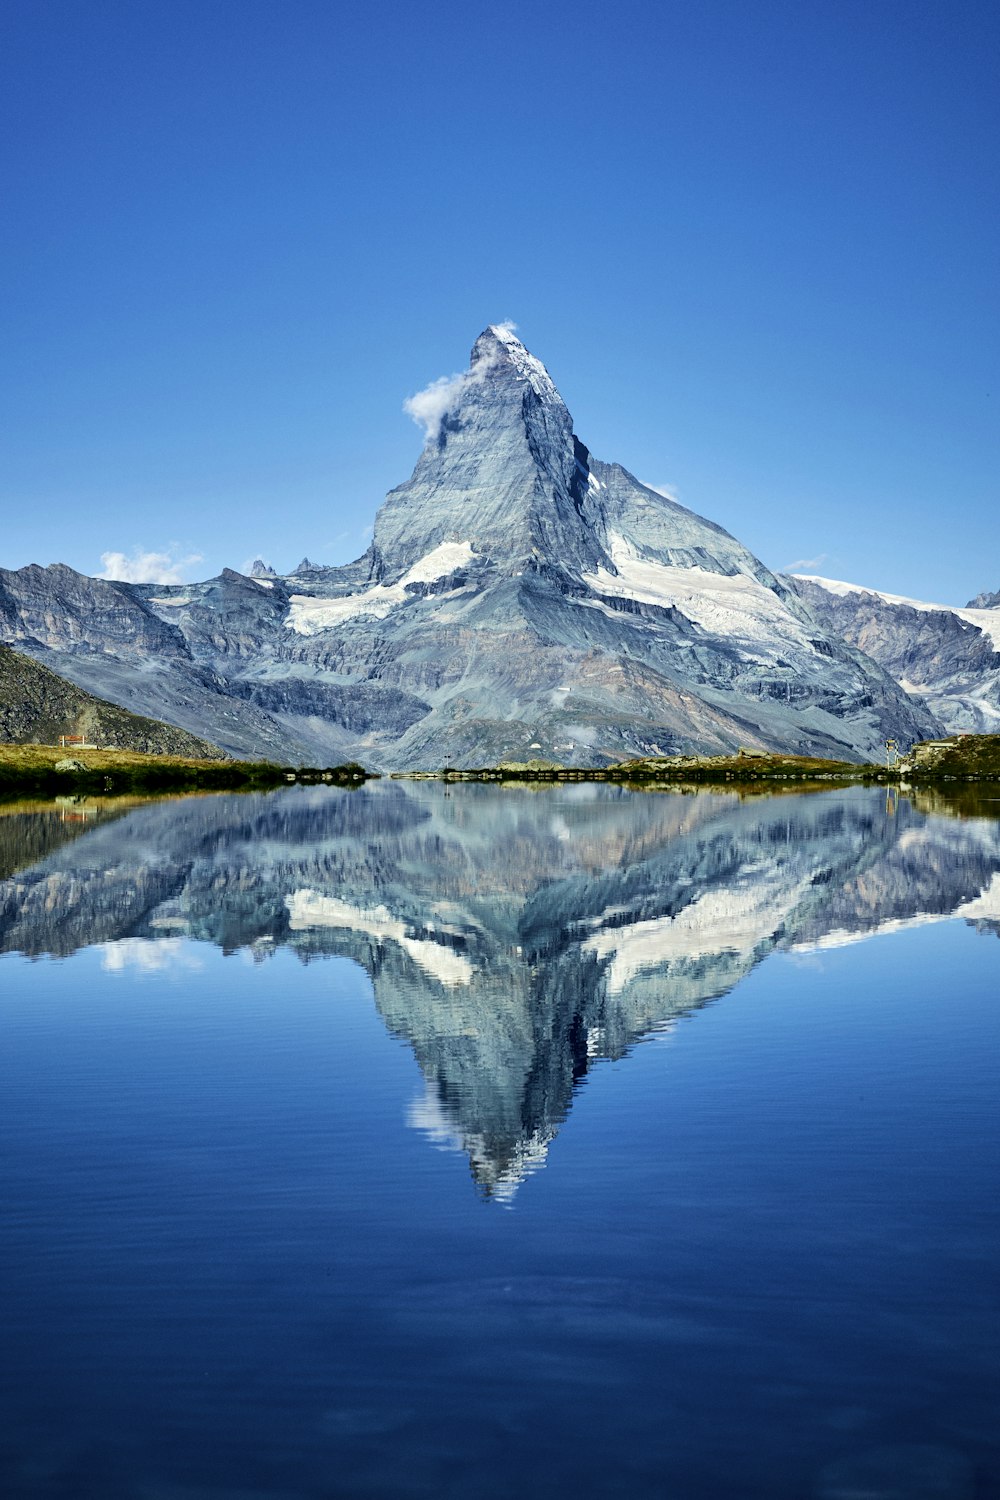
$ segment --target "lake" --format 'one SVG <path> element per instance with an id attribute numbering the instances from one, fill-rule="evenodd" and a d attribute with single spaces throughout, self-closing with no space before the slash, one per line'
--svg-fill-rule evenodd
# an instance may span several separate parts
<path id="1" fill-rule="evenodd" d="M 862 788 L 805 795 L 653 794 L 597 785 L 496 787 L 384 781 L 353 790 L 289 788 L 269 794 L 0 807 L 1 1494 L 76 1500 L 324 1500 L 369 1497 L 877 1500 L 985 1500 L 1000 1493 L 1000 1129 L 1000 802 L 907 798 Z"/>

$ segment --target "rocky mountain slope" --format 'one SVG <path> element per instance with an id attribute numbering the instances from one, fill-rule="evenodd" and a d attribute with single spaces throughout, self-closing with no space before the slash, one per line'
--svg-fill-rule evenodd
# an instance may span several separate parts
<path id="1" fill-rule="evenodd" d="M 829 631 L 835 631 L 884 667 L 907 692 L 921 697 L 948 732 L 1000 733 L 1000 594 L 981 594 L 964 608 L 935 605 L 816 576 L 795 576 L 787 580 Z"/>
<path id="2" fill-rule="evenodd" d="M 821 624 L 799 594 L 719 527 L 644 486 L 619 465 L 598 462 L 574 433 L 569 413 L 547 372 L 505 325 L 477 338 L 468 371 L 413 404 L 428 423 L 427 442 L 410 479 L 385 498 L 366 555 L 343 568 L 301 567 L 284 579 L 261 567 L 251 579 L 229 571 L 204 584 L 164 587 L 89 580 L 63 567 L 0 573 L 0 634 L 91 691 L 206 734 L 229 750 L 296 759 L 357 759 L 379 768 L 477 765 L 541 755 L 570 765 L 669 751 L 718 752 L 748 746 L 863 760 L 877 754 L 887 732 L 917 739 L 941 731 L 928 709 L 908 698 L 888 673 Z"/>
<path id="3" fill-rule="evenodd" d="M 219 748 L 175 726 L 137 715 L 88 694 L 28 656 L 0 644 L 0 742 L 13 743 L 57 744 L 61 735 L 83 735 L 104 748 L 212 759 L 224 758 Z"/>

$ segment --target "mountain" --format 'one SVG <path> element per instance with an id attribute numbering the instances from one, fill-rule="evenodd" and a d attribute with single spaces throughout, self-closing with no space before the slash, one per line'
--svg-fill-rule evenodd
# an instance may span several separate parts
<path id="1" fill-rule="evenodd" d="M 907 692 L 922 698 L 948 732 L 1000 733 L 1000 594 L 982 594 L 962 608 L 928 603 L 815 576 L 793 576 L 788 581 L 828 630 L 835 631 L 886 669 Z"/>
<path id="2" fill-rule="evenodd" d="M 0 572 L 0 633 L 87 689 L 207 734 L 231 751 L 304 759 L 353 758 L 391 768 L 489 764 L 538 754 L 570 765 L 674 751 L 719 752 L 743 745 L 857 759 L 873 757 L 888 732 L 915 739 L 941 732 L 927 708 L 910 700 L 888 673 L 821 625 L 791 583 L 779 579 L 725 530 L 644 486 L 619 465 L 599 462 L 573 432 L 571 417 L 545 368 L 503 324 L 477 338 L 468 371 L 410 402 L 428 426 L 427 442 L 410 479 L 386 497 L 365 556 L 342 568 L 324 568 L 306 559 L 282 579 L 260 564 L 249 579 L 228 570 L 208 583 L 180 586 L 134 585 L 87 579 L 63 567 Z"/>
<path id="3" fill-rule="evenodd" d="M 335 955 L 352 958 L 371 978 L 373 1001 L 389 1030 L 410 1045 L 423 1075 L 423 1094 L 410 1106 L 409 1123 L 439 1144 L 464 1152 L 480 1188 L 503 1201 L 544 1161 L 583 1079 L 605 1059 L 623 1059 L 637 1039 L 718 998 L 777 950 L 806 953 L 953 916 L 992 934 L 1000 928 L 1000 823 L 986 818 L 925 817 L 903 798 L 888 817 L 884 793 L 861 790 L 812 797 L 638 796 L 599 786 L 495 791 L 384 780 L 347 794 L 323 788 L 145 804 L 90 829 L 70 846 L 40 850 L 24 817 L 18 830 L 30 852 L 22 867 L 0 880 L 0 952 L 64 955 L 99 944 L 106 969 L 150 969 L 191 962 L 184 939 L 266 960 L 283 947 L 307 964 Z"/>
<path id="4" fill-rule="evenodd" d="M 57 744 L 61 735 L 84 735 L 106 749 L 125 749 L 153 754 L 178 755 L 206 759 L 222 759 L 224 753 L 216 746 L 171 725 L 136 715 L 86 693 L 31 658 L 0 644 L 0 742 Z"/>
<path id="5" fill-rule="evenodd" d="M 43 568 L 34 564 L 16 571 L 0 570 L 0 637 L 86 691 L 136 712 L 175 724 L 234 753 L 244 753 L 283 761 L 312 759 L 315 747 L 262 711 L 233 695 L 240 667 L 274 632 L 284 607 L 280 591 L 274 597 L 252 580 L 227 570 L 218 578 L 192 587 L 190 598 L 197 616 L 188 623 L 188 635 L 163 615 L 182 613 L 186 596 L 184 589 L 169 590 L 86 577 L 61 564 Z"/>

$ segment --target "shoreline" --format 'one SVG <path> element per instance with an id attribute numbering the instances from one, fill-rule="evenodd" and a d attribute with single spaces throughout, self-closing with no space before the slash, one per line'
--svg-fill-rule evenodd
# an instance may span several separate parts
<path id="1" fill-rule="evenodd" d="M 801 789 L 856 785 L 914 788 L 990 784 L 1000 781 L 1000 736 L 965 736 L 918 746 L 894 767 L 783 754 L 744 752 L 735 755 L 647 757 L 618 762 L 600 767 L 568 767 L 545 761 L 506 762 L 490 767 L 384 772 L 392 780 L 493 784 L 530 784 L 602 783 L 634 788 L 721 786 L 763 790 L 784 787 Z M 0 744 L 0 798 L 35 795 L 156 793 L 161 792 L 263 790 L 291 784 L 356 787 L 382 775 L 355 762 L 326 767 L 288 766 L 265 760 L 213 760 L 121 750 L 73 749 L 39 745 Z"/>
<path id="2" fill-rule="evenodd" d="M 0 798 L 21 797 L 29 793 L 57 796 L 61 794 L 122 795 L 132 792 L 147 794 L 192 791 L 268 790 L 293 782 L 355 787 L 376 775 L 355 763 L 329 767 L 291 767 L 264 760 L 213 760 L 174 756 L 158 756 L 135 751 L 82 749 L 0 743 Z"/>

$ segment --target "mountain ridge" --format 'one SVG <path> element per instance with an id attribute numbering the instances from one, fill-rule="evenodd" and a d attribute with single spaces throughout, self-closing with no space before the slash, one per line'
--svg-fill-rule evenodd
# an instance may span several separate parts
<path id="1" fill-rule="evenodd" d="M 792 584 L 824 623 L 879 663 L 912 695 L 925 701 L 947 732 L 1000 733 L 1000 609 L 981 602 L 1000 595 L 981 594 L 964 607 L 933 604 L 814 575 L 789 575 Z"/>
<path id="2" fill-rule="evenodd" d="M 84 578 L 65 568 L 0 573 L 0 634 L 89 690 L 204 732 L 235 753 L 305 759 L 348 758 L 394 769 L 483 764 L 540 753 L 572 765 L 675 751 L 716 753 L 746 746 L 860 760 L 876 755 L 887 733 L 917 740 L 941 729 L 924 705 L 908 698 L 888 672 L 822 625 L 794 585 L 773 573 L 725 529 L 641 484 L 621 464 L 598 461 L 573 430 L 572 419 L 548 372 L 506 325 L 490 325 L 475 342 L 467 371 L 412 398 L 407 406 L 425 427 L 425 444 L 409 479 L 389 492 L 377 514 L 371 543 L 360 559 L 335 569 L 304 562 L 283 578 L 261 564 L 250 578 L 227 569 L 217 578 L 193 585 L 118 584 Z"/>

